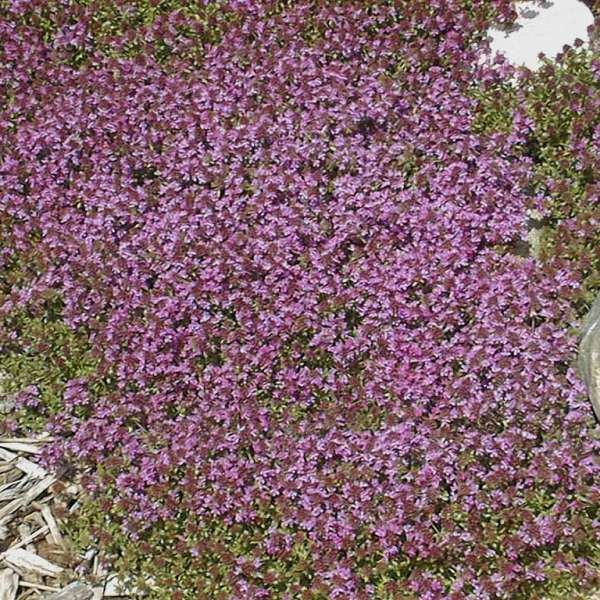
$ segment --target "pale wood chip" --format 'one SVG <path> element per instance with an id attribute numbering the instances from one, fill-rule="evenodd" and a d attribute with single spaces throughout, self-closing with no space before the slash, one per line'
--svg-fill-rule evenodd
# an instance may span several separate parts
<path id="1" fill-rule="evenodd" d="M 64 569 L 37 555 L 21 548 L 14 548 L 7 550 L 4 554 L 4 561 L 9 564 L 26 571 L 32 572 L 40 575 L 53 577 L 61 573 Z"/>
<path id="2" fill-rule="evenodd" d="M 104 600 L 105 596 L 104 595 L 104 587 L 102 586 L 97 586 L 92 589 L 93 593 L 93 600 Z"/>
<path id="3" fill-rule="evenodd" d="M 100 566 L 100 562 L 98 557 L 97 555 L 93 557 L 92 562 L 92 574 L 94 577 L 98 577 L 104 575 L 104 573 L 101 574 Z"/>
<path id="4" fill-rule="evenodd" d="M 92 574 L 94 577 L 101 578 L 107 577 L 109 575 L 106 564 L 102 561 L 100 555 L 96 555 L 93 559 L 92 564 Z"/>
<path id="5" fill-rule="evenodd" d="M 29 537 L 30 536 L 32 532 L 31 527 L 27 522 L 21 522 L 17 527 L 17 531 L 21 539 L 25 539 Z"/>
<path id="6" fill-rule="evenodd" d="M 0 503 L 7 502 L 18 498 L 22 495 L 22 491 L 18 489 L 10 489 L 0 493 Z"/>
<path id="7" fill-rule="evenodd" d="M 83 560 L 90 562 L 96 555 L 99 551 L 95 548 L 88 548 L 83 554 L 82 556 Z"/>
<path id="8" fill-rule="evenodd" d="M 40 597 L 41 595 L 40 591 L 35 589 L 29 589 L 29 590 L 25 592 L 18 597 L 18 600 L 25 600 L 29 598 L 34 596 L 36 597 Z"/>
<path id="9" fill-rule="evenodd" d="M 120 580 L 116 574 L 112 574 L 105 580 L 103 594 L 107 598 L 127 596 L 138 597 L 146 595 L 134 586 L 129 585 Z M 151 583 L 151 578 L 146 583 Z"/>
<path id="10" fill-rule="evenodd" d="M 60 591 L 60 588 L 55 587 L 46 585 L 39 583 L 28 582 L 22 581 L 20 583 L 20 587 L 40 590 L 45 591 L 51 591 L 53 592 Z"/>
<path id="11" fill-rule="evenodd" d="M 9 481 L 0 486 L 0 492 L 3 492 L 8 489 L 16 487 L 25 487 L 31 484 L 33 480 L 32 476 L 24 475 L 22 472 L 15 468 L 13 468 L 15 478 L 11 477 Z"/>
<path id="12" fill-rule="evenodd" d="M 116 575 L 112 575 L 105 581 L 104 590 L 104 595 L 109 597 L 112 596 L 120 596 L 125 594 L 123 589 L 124 587 L 122 582 L 120 582 Z"/>
<path id="13" fill-rule="evenodd" d="M 14 438 L 0 437 L 0 444 L 11 443 L 23 443 L 32 444 L 47 443 L 55 441 L 55 438 L 48 436 L 41 436 L 36 438 Z"/>
<path id="14" fill-rule="evenodd" d="M 33 477 L 42 478 L 47 475 L 47 471 L 38 465 L 24 458 L 20 457 L 16 454 L 4 448 L 0 447 L 0 458 L 8 462 L 13 463 L 14 461 L 14 466 L 25 473 Z"/>
<path id="15" fill-rule="evenodd" d="M 38 537 L 44 534 L 49 531 L 48 525 L 43 527 L 16 543 L 12 545 L 9 549 L 4 552 L 0 553 L 0 559 L 5 559 L 7 553 L 11 550 L 15 550 L 24 546 L 25 546 Z"/>
<path id="16" fill-rule="evenodd" d="M 45 504 L 41 511 L 42 515 L 50 530 L 53 540 L 56 545 L 64 548 L 64 541 L 59 529 L 58 525 L 49 506 Z"/>
<path id="17" fill-rule="evenodd" d="M 22 452 L 32 454 L 37 454 L 41 452 L 41 448 L 35 444 L 20 442 L 0 442 L 0 447 L 17 452 Z"/>
<path id="18" fill-rule="evenodd" d="M 68 586 L 47 598 L 47 600 L 91 600 L 94 595 L 94 591 L 86 585 L 78 582 L 74 582 L 69 585 Z"/>
<path id="19" fill-rule="evenodd" d="M 0 509 L 0 524 L 2 524 L 1 520 L 27 505 L 41 494 L 57 480 L 57 477 L 53 475 L 49 475 L 34 485 L 21 497 L 10 502 Z"/>
<path id="20" fill-rule="evenodd" d="M 25 458 L 20 457 L 16 460 L 15 465 L 18 469 L 31 476 L 36 478 L 41 479 L 47 476 L 48 472 L 42 467 Z"/>
<path id="21" fill-rule="evenodd" d="M 21 579 L 25 576 L 25 572 L 16 566 L 14 565 L 10 565 L 10 568 L 18 574 Z"/>
<path id="22" fill-rule="evenodd" d="M 0 600 L 15 600 L 19 584 L 19 576 L 11 569 L 4 569 L 0 571 Z"/>
<path id="23" fill-rule="evenodd" d="M 46 523 L 39 511 L 41 508 L 35 508 L 35 512 L 31 513 L 25 517 L 25 520 L 37 526 L 37 528 L 44 527 Z M 33 508 L 34 502 L 29 505 Z"/>
<path id="24" fill-rule="evenodd" d="M 21 539 L 19 543 L 27 550 L 31 552 L 36 553 L 36 547 L 30 542 L 35 539 L 44 533 L 35 532 L 32 536 L 32 529 L 29 523 L 24 520 L 17 528 L 17 530 Z"/>

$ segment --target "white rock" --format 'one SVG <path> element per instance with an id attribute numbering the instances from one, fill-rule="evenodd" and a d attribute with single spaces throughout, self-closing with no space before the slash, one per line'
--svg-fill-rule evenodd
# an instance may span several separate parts
<path id="1" fill-rule="evenodd" d="M 487 32 L 491 38 L 490 45 L 493 59 L 496 52 L 502 52 L 512 64 L 526 66 L 532 70 L 539 68 L 542 64 L 537 55 L 542 52 L 550 59 L 555 59 L 563 50 L 564 45 L 574 46 L 575 39 L 580 38 L 585 44 L 589 43 L 588 27 L 594 24 L 594 16 L 588 7 L 579 0 L 550 0 L 540 3 L 532 1 L 519 2 L 517 9 L 519 17 L 516 23 L 510 31 L 505 32 L 493 27 Z"/>

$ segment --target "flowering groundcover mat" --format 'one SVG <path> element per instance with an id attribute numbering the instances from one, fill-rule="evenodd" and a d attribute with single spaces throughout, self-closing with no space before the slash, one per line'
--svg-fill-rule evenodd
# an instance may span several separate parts
<path id="1" fill-rule="evenodd" d="M 598 61 L 595 51 L 572 51 L 537 75 L 498 62 L 478 64 L 488 24 L 514 21 L 516 14 L 509 0 L 279 2 L 271 0 L 231 0 L 227 2 L 6 0 L 1 2 L 0 309 L 3 371 L 11 374 L 21 413 L 3 429 L 44 428 L 60 440 L 47 451 L 48 465 L 71 465 L 86 473 L 87 503 L 74 529 L 111 550 L 124 573 L 153 577 L 150 598 L 391 598 L 526 598 L 588 586 L 598 580 L 598 467 L 593 415 L 573 365 L 576 323 L 597 286 Z M 524 231 L 528 209 L 543 211 L 550 225 L 542 258 L 516 256 L 510 249 Z"/>

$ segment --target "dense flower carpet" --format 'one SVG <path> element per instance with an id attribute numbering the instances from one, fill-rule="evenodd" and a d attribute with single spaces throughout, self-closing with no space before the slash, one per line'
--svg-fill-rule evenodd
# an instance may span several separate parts
<path id="1" fill-rule="evenodd" d="M 534 74 L 490 57 L 482 62 L 487 27 L 515 20 L 510 0 L 332 0 L 328 1 L 2 0 L 0 9 L 0 366 L 17 398 L 18 412 L 3 422 L 4 433 L 47 430 L 57 441 L 45 449 L 46 465 L 83 472 L 87 499 L 73 529 L 112 552 L 117 568 L 149 585 L 149 599 L 525 599 L 561 596 L 598 584 L 600 522 L 596 424 L 575 366 L 577 326 L 600 285 L 598 255 L 600 127 L 600 62 L 596 48 L 572 48 Z M 540 257 L 515 254 L 532 209 L 544 216 L 545 230 Z"/>

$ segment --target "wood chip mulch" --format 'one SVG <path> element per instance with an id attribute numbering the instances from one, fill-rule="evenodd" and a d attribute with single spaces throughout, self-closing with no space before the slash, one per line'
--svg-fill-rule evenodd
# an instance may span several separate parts
<path id="1" fill-rule="evenodd" d="M 123 592 L 116 577 L 107 571 L 98 553 L 93 548 L 82 555 L 76 553 L 59 517 L 77 511 L 81 490 L 76 481 L 69 480 L 64 473 L 50 474 L 35 461 L 43 445 L 53 440 L 46 435 L 36 438 L 0 438 L 0 600 L 21 600 L 42 598 L 46 600 L 98 600 L 137 597 Z"/>

